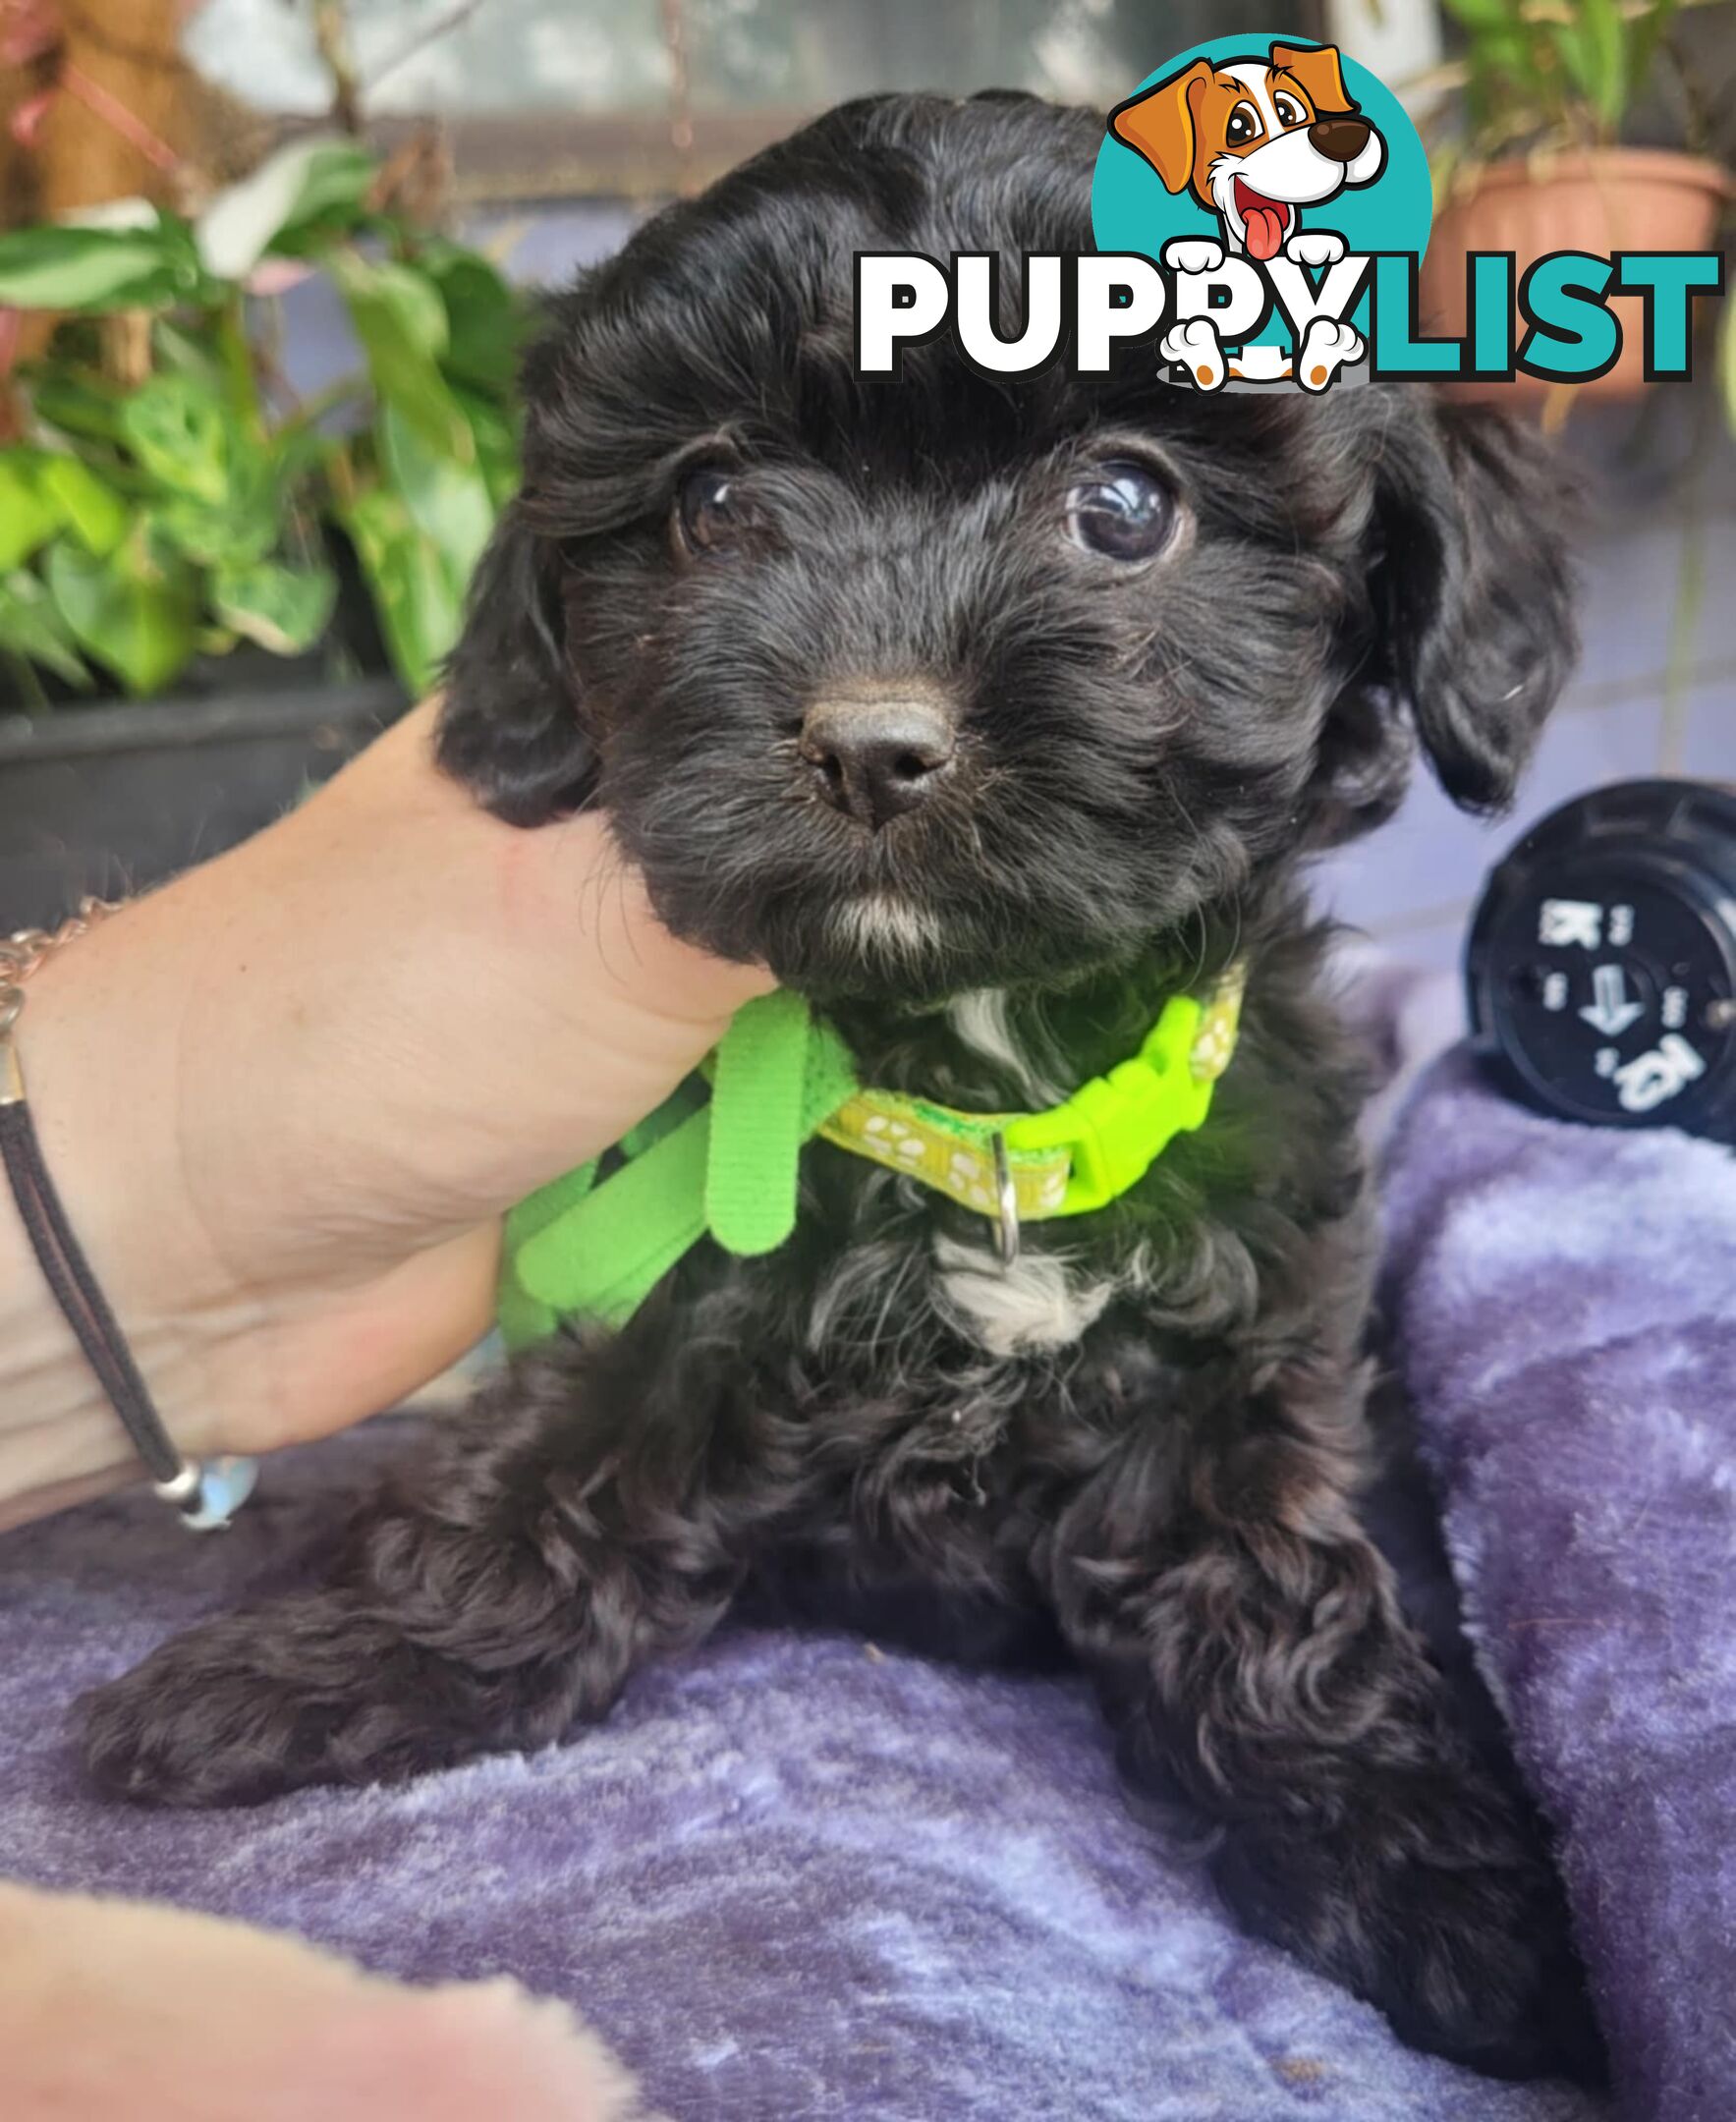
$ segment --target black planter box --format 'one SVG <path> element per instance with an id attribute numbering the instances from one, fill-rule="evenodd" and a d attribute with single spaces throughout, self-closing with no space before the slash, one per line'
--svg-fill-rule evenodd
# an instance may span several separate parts
<path id="1" fill-rule="evenodd" d="M 404 695 L 390 679 L 371 679 L 346 686 L 276 690 L 195 700 L 69 708 L 38 716 L 0 713 L 0 934 L 22 926 L 56 924 L 86 892 L 113 898 L 142 889 L 239 842 L 281 814 L 311 786 L 327 778 L 404 708 Z"/>

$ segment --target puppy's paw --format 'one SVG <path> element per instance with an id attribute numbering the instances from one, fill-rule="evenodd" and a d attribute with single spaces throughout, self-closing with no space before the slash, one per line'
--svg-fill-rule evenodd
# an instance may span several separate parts
<path id="1" fill-rule="evenodd" d="M 1325 316 L 1316 316 L 1308 326 L 1294 363 L 1296 378 L 1305 390 L 1317 393 L 1325 388 L 1341 367 L 1360 362 L 1365 354 L 1364 340 L 1353 326 Z"/>
<path id="2" fill-rule="evenodd" d="M 1169 241 L 1163 248 L 1162 258 L 1166 267 L 1173 272 L 1193 274 L 1216 271 L 1225 263 L 1225 251 L 1221 243 L 1211 238 L 1177 238 Z"/>
<path id="3" fill-rule="evenodd" d="M 1491 1788 L 1409 1779 L 1410 1791 L 1374 1788 L 1346 1802 L 1345 1822 L 1312 1840 L 1300 1821 L 1269 1835 L 1256 1827 L 1231 1830 L 1213 1866 L 1218 1884 L 1242 1921 L 1381 2009 L 1405 2042 L 1503 2080 L 1566 2075 L 1590 2084 L 1603 2083 L 1608 2065 L 1570 1936 L 1564 1895 L 1552 1870 Z"/>
<path id="4" fill-rule="evenodd" d="M 1199 317 L 1174 325 L 1161 339 L 1159 353 L 1164 361 L 1187 368 L 1199 389 L 1209 391 L 1221 387 L 1226 375 L 1224 357 L 1215 327 L 1209 318 Z"/>
<path id="5" fill-rule="evenodd" d="M 1306 267 L 1324 267 L 1337 262 L 1345 256 L 1347 248 L 1344 238 L 1336 232 L 1327 230 L 1298 230 L 1284 244 L 1284 254 L 1288 260 Z"/>
<path id="6" fill-rule="evenodd" d="M 134 1802 L 190 1808 L 254 1804 L 312 1783 L 362 1784 L 402 1779 L 494 1746 L 527 1743 L 526 1701 L 513 1670 L 485 1676 L 408 1643 L 393 1627 L 337 1592 L 321 1592 L 213 1621 L 160 1647 L 136 1670 L 86 1696 L 80 1704 L 83 1743 L 90 1776 L 103 1792 Z"/>

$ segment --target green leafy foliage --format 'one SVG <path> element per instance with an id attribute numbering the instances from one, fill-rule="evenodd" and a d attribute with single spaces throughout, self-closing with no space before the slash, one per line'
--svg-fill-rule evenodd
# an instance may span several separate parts
<path id="1" fill-rule="evenodd" d="M 1681 0 L 1642 0 L 1637 8 L 1626 0 L 1444 0 L 1465 33 L 1467 77 L 1465 97 L 1473 149 L 1492 153 L 1532 144 L 1607 144 L 1617 140 L 1630 107 L 1649 83 L 1664 37 Z"/>
<path id="2" fill-rule="evenodd" d="M 206 289 L 205 277 L 190 227 L 173 216 L 159 213 L 150 225 L 114 228 L 53 224 L 32 226 L 0 234 L 0 302 L 24 309 L 101 312 L 130 307 L 155 307 L 197 299 Z"/>
<path id="3" fill-rule="evenodd" d="M 375 604 L 396 667 L 413 693 L 424 693 L 434 682 L 442 659 L 455 642 L 462 615 L 463 582 L 433 539 L 419 528 L 401 496 L 378 484 L 354 494 L 343 507 L 342 518 L 374 593 Z"/>
<path id="4" fill-rule="evenodd" d="M 0 578 L 0 647 L 52 673 L 77 691 L 90 691 L 92 681 L 68 624 L 40 576 L 17 569 Z"/>
<path id="5" fill-rule="evenodd" d="M 229 189 L 202 217 L 198 230 L 199 252 L 208 270 L 229 280 L 245 276 L 268 251 L 279 255 L 306 255 L 316 252 L 322 241 L 347 234 L 362 213 L 376 173 L 371 159 L 364 150 L 348 141 L 310 140 L 283 147 L 241 183 Z"/>
<path id="6" fill-rule="evenodd" d="M 512 392 L 527 307 L 487 257 L 375 209 L 376 164 L 350 141 L 312 140 L 283 148 L 192 225 L 145 208 L 105 227 L 40 226 L 0 235 L 0 303 L 67 311 L 46 360 L 19 380 L 27 439 L 0 451 L 0 656 L 66 690 L 111 682 L 136 695 L 170 686 L 194 653 L 224 654 L 244 642 L 285 657 L 319 652 L 329 634 L 342 567 L 360 569 L 395 668 L 413 691 L 428 686 L 457 636 L 465 585 L 519 475 L 519 438 Z M 247 277 L 272 257 L 330 278 L 354 326 L 359 371 L 304 406 L 285 398 L 270 352 L 276 330 L 269 305 L 247 294 Z M 140 310 L 149 314 L 150 374 L 129 390 L 104 365 L 104 317 Z"/>
<path id="7" fill-rule="evenodd" d="M 196 647 L 199 607 L 198 585 L 193 571 L 142 513 L 117 547 L 106 557 L 95 556 L 71 539 L 59 539 L 47 550 L 46 586 L 72 636 L 88 656 L 111 671 L 129 693 L 141 696 L 158 690 L 181 669 Z"/>
<path id="8" fill-rule="evenodd" d="M 33 554 L 60 526 L 60 511 L 41 486 L 38 453 L 18 450 L 0 455 L 0 570 L 10 571 Z"/>
<path id="9" fill-rule="evenodd" d="M 380 465 L 405 504 L 409 517 L 445 558 L 459 583 L 467 581 L 485 545 L 496 512 L 473 435 L 467 463 L 428 447 L 423 435 L 389 402 L 382 407 L 376 432 Z"/>
<path id="10" fill-rule="evenodd" d="M 376 397 L 416 430 L 431 451 L 464 463 L 474 460 L 474 440 L 440 365 L 448 346 L 446 311 L 437 291 L 423 274 L 394 261 L 371 263 L 353 251 L 341 250 L 333 253 L 330 269 L 347 301 L 357 335 L 364 347 Z"/>
<path id="11" fill-rule="evenodd" d="M 296 568 L 273 560 L 243 567 L 218 567 L 213 581 L 212 605 L 219 619 L 234 632 L 280 655 L 303 653 L 318 641 L 330 618 L 337 587 L 335 575 L 326 567 Z"/>
<path id="12" fill-rule="evenodd" d="M 439 238 L 423 245 L 419 262 L 437 290 L 446 314 L 446 371 L 454 379 L 496 398 L 510 392 L 515 381 L 521 310 L 516 296 L 493 264 L 477 253 Z"/>
<path id="13" fill-rule="evenodd" d="M 59 530 L 68 529 L 84 549 L 99 557 L 111 552 L 126 530 L 129 514 L 123 501 L 77 458 L 26 447 L 0 451 L 0 571 L 9 571 L 29 558 Z"/>
<path id="14" fill-rule="evenodd" d="M 72 454 L 51 454 L 43 460 L 38 475 L 39 486 L 58 508 L 61 522 L 86 550 L 98 557 L 107 557 L 120 541 L 128 526 L 128 509 L 118 493 L 80 459 Z"/>
<path id="15" fill-rule="evenodd" d="M 191 376 L 171 374 L 154 375 L 128 398 L 120 412 L 121 435 L 144 472 L 162 487 L 213 507 L 221 506 L 229 489 L 227 427 L 221 404 L 209 389 Z"/>

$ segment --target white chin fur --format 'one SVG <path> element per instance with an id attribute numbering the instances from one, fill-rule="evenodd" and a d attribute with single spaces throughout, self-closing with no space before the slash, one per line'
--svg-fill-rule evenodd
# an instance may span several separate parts
<path id="1" fill-rule="evenodd" d="M 847 946 L 866 957 L 880 962 L 908 960 L 935 950 L 943 940 L 940 922 L 933 914 L 889 894 L 865 895 L 838 909 L 833 918 L 835 928 Z"/>

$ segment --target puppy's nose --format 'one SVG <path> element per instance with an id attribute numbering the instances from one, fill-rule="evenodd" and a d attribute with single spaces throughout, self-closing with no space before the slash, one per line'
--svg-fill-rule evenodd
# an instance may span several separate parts
<path id="1" fill-rule="evenodd" d="M 1311 144 L 1327 159 L 1347 164 L 1355 160 L 1367 144 L 1372 131 L 1371 123 L 1361 117 L 1345 116 L 1316 121 L 1309 127 L 1308 136 Z"/>
<path id="2" fill-rule="evenodd" d="M 820 699 L 807 712 L 799 741 L 800 753 L 817 771 L 822 791 L 832 806 L 874 831 L 924 802 L 948 773 L 955 753 L 955 731 L 943 705 L 919 695 L 903 693 Z"/>

